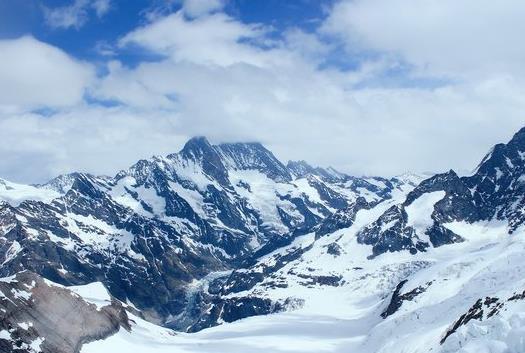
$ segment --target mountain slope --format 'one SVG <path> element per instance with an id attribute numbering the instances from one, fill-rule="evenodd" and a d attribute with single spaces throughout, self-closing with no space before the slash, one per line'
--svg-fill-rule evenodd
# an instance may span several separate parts
<path id="1" fill-rule="evenodd" d="M 343 230 L 317 240 L 311 247 L 312 237 L 301 239 L 294 246 L 308 249 L 300 261 L 295 261 L 277 271 L 273 281 L 288 284 L 276 286 L 262 285 L 250 293 L 267 296 L 275 300 L 292 295 L 305 300 L 303 306 L 293 311 L 249 318 L 189 335 L 178 335 L 169 339 L 159 339 L 158 335 L 145 336 L 140 324 L 129 333 L 122 331 L 106 340 L 88 344 L 82 352 L 106 352 L 121 346 L 134 353 L 144 349 L 153 352 L 320 352 L 436 352 L 522 352 L 525 347 L 522 340 L 525 306 L 522 295 L 525 283 L 522 277 L 524 242 L 523 237 L 507 236 L 505 226 L 457 224 L 449 225 L 464 237 L 465 241 L 412 254 L 407 251 L 385 253 L 371 260 L 367 258 L 372 249 L 355 241 L 356 228 Z M 331 255 L 327 247 L 335 241 L 343 251 L 339 256 Z M 335 276 L 341 276 L 336 282 L 324 281 Z"/>
<path id="2" fill-rule="evenodd" d="M 519 336 L 522 331 L 525 283 L 521 258 L 525 249 L 523 208 L 525 159 L 525 130 L 519 131 L 508 144 L 496 145 L 471 176 L 458 176 L 453 170 L 423 179 L 416 176 L 356 178 L 330 169 L 312 167 L 303 161 L 284 164 L 258 143 L 213 145 L 203 137 L 191 139 L 179 153 L 142 160 L 111 178 L 74 173 L 34 187 L 14 201 L 6 197 L 0 208 L 0 246 L 1 276 L 8 276 L 27 269 L 51 281 L 67 286 L 101 282 L 132 318 L 131 330 L 121 329 L 112 337 L 83 346 L 82 352 L 104 352 L 122 348 L 132 351 L 233 351 L 434 352 L 477 352 L 484 348 L 497 352 L 521 352 L 525 348 Z M 170 334 L 150 322 L 184 331 L 201 331 L 194 334 Z M 50 199 L 30 200 L 41 191 L 57 193 Z"/>
<path id="3" fill-rule="evenodd" d="M 130 331 L 130 322 L 124 306 L 110 297 L 100 283 L 95 283 L 85 286 L 66 288 L 46 280 L 31 272 L 25 271 L 13 276 L 0 279 L 0 349 L 2 353 L 29 352 L 50 352 L 61 353 L 78 352 L 84 343 L 105 338 L 118 332 L 121 327 Z"/>
<path id="4" fill-rule="evenodd" d="M 207 280 L 200 293 L 215 294 L 215 298 L 201 317 L 200 323 L 221 323 L 247 316 L 250 301 L 266 305 L 273 302 L 273 315 L 246 319 L 188 336 L 174 337 L 155 351 L 214 352 L 228 351 L 251 352 L 316 352 L 320 351 L 341 352 L 524 352 L 525 284 L 522 256 L 525 250 L 525 233 L 521 221 L 520 205 L 523 196 L 521 181 L 523 162 L 520 156 L 525 147 L 519 131 L 509 143 L 496 148 L 504 153 L 490 153 L 473 175 L 461 177 L 452 171 L 434 176 L 423 181 L 415 188 L 402 188 L 380 203 L 369 205 L 363 200 L 327 218 L 309 233 L 298 236 L 281 248 L 265 253 L 223 279 L 219 284 Z M 85 347 L 85 353 L 107 348 L 115 345 L 127 347 L 134 334 L 130 336 L 115 335 L 104 342 L 96 342 Z M 153 344 L 158 340 L 155 336 L 139 338 L 136 350 Z M 289 313 L 279 313 L 282 309 L 293 310 Z M 331 228 L 322 223 L 337 224 Z"/>
<path id="5" fill-rule="evenodd" d="M 97 281 L 102 282 L 116 299 L 136 305 L 150 321 L 185 330 L 200 319 L 200 311 L 213 297 L 205 298 L 195 304 L 192 283 L 214 272 L 235 269 L 258 254 L 271 251 L 318 226 L 322 221 L 347 207 L 359 198 L 366 198 L 372 205 L 390 197 L 393 189 L 405 182 L 397 179 L 362 179 L 320 171 L 324 169 L 309 167 L 317 172 L 296 176 L 269 151 L 257 143 L 211 145 L 207 139 L 200 137 L 190 140 L 179 153 L 139 161 L 128 169 L 120 172 L 114 177 L 101 177 L 80 173 L 73 173 L 58 177 L 43 185 L 25 186 L 4 182 L 5 190 L 0 190 L 0 223 L 2 232 L 0 240 L 0 275 L 9 276 L 23 270 L 29 270 L 57 283 L 65 285 L 79 285 Z M 250 314 L 267 313 L 274 304 L 266 303 L 262 310 L 255 310 L 256 303 L 252 301 Z M 194 312 L 187 308 L 198 305 Z M 206 322 L 202 328 L 216 323 Z"/>
<path id="6" fill-rule="evenodd" d="M 525 128 L 517 132 L 508 143 L 496 145 L 482 161 L 473 175 L 460 177 L 453 171 L 436 175 L 424 181 L 409 194 L 404 202 L 389 210 L 381 217 L 357 235 L 360 242 L 374 246 L 374 255 L 390 251 L 409 249 L 413 252 L 424 251 L 430 246 L 437 246 L 462 241 L 460 236 L 442 225 L 447 222 L 457 221 L 474 222 L 496 220 L 504 220 L 508 225 L 510 234 L 525 222 L 525 176 Z M 406 210 L 414 205 L 418 200 L 432 193 L 436 194 L 441 193 L 429 210 L 430 222 L 419 229 L 409 222 Z"/>

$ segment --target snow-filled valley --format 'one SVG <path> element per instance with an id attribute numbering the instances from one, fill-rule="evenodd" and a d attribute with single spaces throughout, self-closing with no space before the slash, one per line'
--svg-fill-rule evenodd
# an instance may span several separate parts
<path id="1" fill-rule="evenodd" d="M 315 168 L 302 161 L 283 164 L 259 143 L 211 145 L 205 138 L 191 139 L 179 153 L 140 161 L 112 177 L 75 173 L 58 177 L 43 185 L 25 186 L 4 181 L 0 186 L 0 276 L 0 348 L 7 352 L 80 352 L 84 353 L 127 352 L 343 352 L 374 353 L 475 352 L 516 353 L 525 351 L 525 237 L 525 128 L 506 145 L 497 145 L 470 176 L 459 176 L 453 171 L 426 177 L 409 174 L 392 178 L 349 176 L 331 169 Z"/>
<path id="2" fill-rule="evenodd" d="M 511 296 L 522 293 L 525 286 L 525 264 L 522 260 L 525 249 L 525 240 L 522 230 L 509 237 L 504 225 L 496 223 L 478 224 L 449 224 L 468 240 L 462 243 L 445 246 L 412 256 L 408 252 L 384 254 L 371 261 L 367 259 L 369 247 L 355 243 L 355 233 L 359 227 L 358 221 L 355 226 L 338 231 L 318 241 L 301 259 L 282 268 L 277 275 L 288 284 L 288 288 L 260 289 L 264 295 L 274 299 L 292 296 L 304 299 L 304 306 L 290 312 L 248 318 L 195 333 L 171 333 L 137 318 L 130 332 L 121 329 L 119 333 L 103 341 L 98 341 L 84 346 L 82 353 L 110 352 L 118 348 L 130 352 L 368 352 L 523 352 L 525 348 L 525 302 L 504 302 Z M 441 345 L 441 341 L 454 322 L 479 300 L 488 297 L 499 298 L 504 305 L 496 315 L 483 322 L 474 320 L 461 327 Z M 393 289 L 401 280 L 407 280 L 400 292 L 405 293 L 417 288 L 425 289 L 413 299 L 403 301 L 396 312 L 384 319 L 380 316 L 389 306 Z M 300 274 L 341 275 L 343 284 L 337 287 L 304 284 Z M 327 245 L 333 242 L 340 245 L 344 255 L 336 257 L 327 253 Z M 312 235 L 305 235 L 292 246 L 305 247 L 313 241 Z"/>

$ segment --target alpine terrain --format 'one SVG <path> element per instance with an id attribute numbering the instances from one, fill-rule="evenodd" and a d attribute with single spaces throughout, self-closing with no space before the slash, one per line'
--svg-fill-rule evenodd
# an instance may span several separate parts
<path id="1" fill-rule="evenodd" d="M 59 176 L 41 185 L 21 185 L 0 178 L 0 353 L 209 352 L 389 352 L 487 352 L 524 353 L 525 349 L 525 127 L 507 143 L 494 146 L 471 175 L 459 175 L 452 170 L 434 175 L 407 174 L 391 178 L 350 176 L 332 169 L 312 166 L 301 160 L 284 164 L 260 143 L 211 144 L 205 137 L 191 138 L 179 152 L 140 161 L 111 177 L 76 173 Z"/>

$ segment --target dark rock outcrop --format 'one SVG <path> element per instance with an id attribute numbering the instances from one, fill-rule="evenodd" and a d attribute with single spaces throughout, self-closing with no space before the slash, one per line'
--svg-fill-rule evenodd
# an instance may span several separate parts
<path id="1" fill-rule="evenodd" d="M 105 338 L 123 329 L 130 330 L 130 323 L 125 308 L 116 300 L 101 308 L 94 304 L 87 302 L 81 297 L 64 287 L 57 286 L 49 283 L 36 274 L 26 271 L 9 278 L 4 278 L 0 282 L 0 331 L 4 332 L 3 338 L 9 335 L 10 339 L 0 338 L 0 351 L 6 353 L 15 352 L 20 353 L 24 352 L 31 353 L 37 352 L 48 353 L 79 353 L 82 344 Z"/>

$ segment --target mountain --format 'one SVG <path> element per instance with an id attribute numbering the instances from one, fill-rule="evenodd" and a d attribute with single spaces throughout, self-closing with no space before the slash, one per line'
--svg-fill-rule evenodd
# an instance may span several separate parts
<path id="1" fill-rule="evenodd" d="M 23 201 L 27 199 L 37 200 L 38 201 L 49 202 L 54 199 L 60 196 L 60 193 L 55 190 L 51 188 L 44 188 L 10 182 L 6 180 L 0 179 L 0 193 L 1 197 L 0 200 L 10 203 L 12 205 L 17 206 Z"/>
<path id="2" fill-rule="evenodd" d="M 389 251 L 408 249 L 412 252 L 423 251 L 432 245 L 437 246 L 462 241 L 462 237 L 442 225 L 449 222 L 462 221 L 470 223 L 494 220 L 505 221 L 511 234 L 525 222 L 525 127 L 515 134 L 508 144 L 497 144 L 481 162 L 473 175 L 460 177 L 452 170 L 446 173 L 436 175 L 424 181 L 409 194 L 404 202 L 389 209 L 377 220 L 361 231 L 357 241 L 374 246 L 374 255 Z M 420 213 L 425 205 L 429 206 L 427 213 L 428 224 L 409 224 L 409 213 Z"/>
<path id="3" fill-rule="evenodd" d="M 52 283 L 33 273 L 25 271 L 0 281 L 0 292 L 2 296 L 0 303 L 0 310 L 3 314 L 0 324 L 0 352 L 51 352 L 62 353 L 78 351 L 84 343 L 102 339 L 117 333 L 121 327 L 130 330 L 130 322 L 125 305 L 112 300 L 100 283 L 68 288 Z M 94 298 L 93 293 L 99 295 Z"/>
<path id="4" fill-rule="evenodd" d="M 25 186 L 4 182 L 5 190 L 1 190 L 0 221 L 2 232 L 0 243 L 1 276 L 8 276 L 27 269 L 61 285 L 80 285 L 98 281 L 104 284 L 112 295 L 120 301 L 133 304 L 151 321 L 180 329 L 190 325 L 194 317 L 188 313 L 188 285 L 214 271 L 227 271 L 235 268 L 259 251 L 271 251 L 300 234 L 308 233 L 327 218 L 363 197 L 373 204 L 391 196 L 391 192 L 404 183 L 395 179 L 378 185 L 365 179 L 353 178 L 339 173 L 336 179 L 308 173 L 298 178 L 269 151 L 257 143 L 210 144 L 206 138 L 198 137 L 188 141 L 181 151 L 167 156 L 141 160 L 113 177 L 101 177 L 80 173 L 60 176 L 43 185 Z"/>
<path id="5" fill-rule="evenodd" d="M 266 318 L 242 320 L 235 326 L 224 325 L 220 329 L 199 335 L 199 346 L 190 345 L 185 340 L 174 340 L 173 344 L 189 345 L 189 351 L 198 351 L 198 347 L 211 347 L 227 337 L 236 337 L 241 330 L 246 351 L 257 352 L 266 350 L 303 352 L 313 350 L 368 352 L 521 352 L 525 350 L 523 342 L 525 303 L 522 255 L 525 247 L 522 206 L 525 141 L 522 129 L 506 144 L 496 145 L 471 176 L 459 176 L 453 171 L 435 175 L 422 181 L 414 188 L 400 192 L 372 206 L 358 197 L 354 203 L 326 218 L 310 233 L 298 236 L 278 250 L 263 255 L 232 273 L 220 288 L 220 298 L 210 305 L 200 321 L 206 324 L 228 322 L 267 311 L 276 313 Z M 264 344 L 246 343 L 270 338 L 273 343 Z M 307 168 L 294 169 L 293 175 L 299 175 Z M 312 340 L 304 346 L 305 331 Z M 213 285 L 203 292 L 217 292 Z M 294 316 L 282 312 L 292 311 Z"/>
<path id="6" fill-rule="evenodd" d="M 313 167 L 304 161 L 281 162 L 260 143 L 233 143 L 213 145 L 204 137 L 193 138 L 177 153 L 141 160 L 112 177 L 76 173 L 60 176 L 45 184 L 29 186 L 0 181 L 0 277 L 0 348 L 7 352 L 70 352 L 149 351 L 206 351 L 264 351 L 447 352 L 476 352 L 487 347 L 504 347 L 499 351 L 522 352 L 525 348 L 518 338 L 522 330 L 525 282 L 522 278 L 524 204 L 525 132 L 523 128 L 506 144 L 496 145 L 470 176 L 459 176 L 453 170 L 425 178 L 409 174 L 392 178 L 350 176 L 330 168 Z M 68 332 L 55 318 L 58 309 L 46 304 L 58 293 L 70 293 L 75 299 L 62 305 L 82 308 L 75 316 L 92 319 L 95 325 L 77 330 L 78 321 L 68 323 L 75 334 L 67 344 L 57 339 L 57 332 Z M 179 335 L 166 328 L 198 333 Z M 32 309 L 40 314 L 31 319 Z"/>

